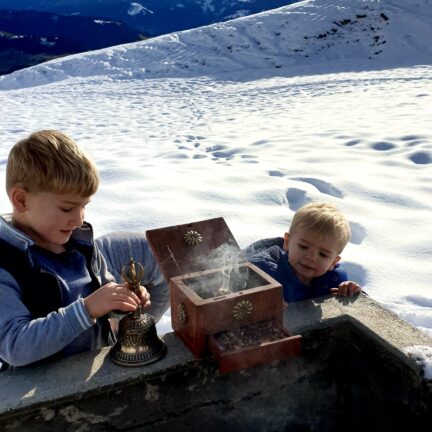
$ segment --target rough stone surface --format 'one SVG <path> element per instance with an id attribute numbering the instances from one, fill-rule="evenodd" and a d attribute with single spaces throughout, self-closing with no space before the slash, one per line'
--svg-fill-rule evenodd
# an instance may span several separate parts
<path id="1" fill-rule="evenodd" d="M 370 431 L 429 430 L 432 418 L 432 383 L 422 378 L 422 369 L 401 350 L 412 345 L 432 345 L 432 339 L 382 307 L 364 294 L 354 298 L 325 297 L 289 305 L 284 315 L 284 324 L 292 334 L 301 334 L 303 338 L 302 355 L 275 363 L 221 375 L 212 359 L 197 360 L 172 332 L 163 337 L 169 349 L 166 357 L 154 364 L 136 368 L 126 368 L 115 365 L 108 358 L 108 349 L 78 355 L 48 364 L 22 368 L 0 374 L 0 431 L 11 431 L 191 431 L 195 430 L 270 431 Z"/>

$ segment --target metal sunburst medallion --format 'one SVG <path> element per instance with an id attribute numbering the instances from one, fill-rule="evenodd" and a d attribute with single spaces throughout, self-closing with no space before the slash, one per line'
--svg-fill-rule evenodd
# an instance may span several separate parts
<path id="1" fill-rule="evenodd" d="M 201 234 L 198 232 L 194 230 L 190 230 L 185 233 L 183 238 L 187 245 L 192 246 L 194 246 L 202 242 L 203 239 Z"/>
<path id="2" fill-rule="evenodd" d="M 181 324 L 185 325 L 188 321 L 188 314 L 185 305 L 182 303 L 181 302 L 178 306 L 178 311 L 177 309 L 178 314 L 178 318 Z"/>
<path id="3" fill-rule="evenodd" d="M 244 300 L 239 302 L 233 307 L 233 315 L 235 319 L 240 320 L 247 318 L 251 313 L 253 309 L 253 306 L 250 300 Z"/>

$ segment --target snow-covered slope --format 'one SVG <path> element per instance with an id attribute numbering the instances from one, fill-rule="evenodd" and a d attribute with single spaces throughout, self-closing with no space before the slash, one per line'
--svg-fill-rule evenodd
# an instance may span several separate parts
<path id="1" fill-rule="evenodd" d="M 274 75 L 284 76 L 305 73 L 319 73 L 337 70 L 344 71 L 370 70 L 432 63 L 432 0 L 420 0 L 413 2 L 402 0 L 308 0 L 259 14 L 182 32 L 166 35 L 150 40 L 59 59 L 0 78 L 0 89 L 8 89 L 39 85 L 72 77 L 107 76 L 118 78 L 149 78 L 163 76 L 191 76 L 241 72 L 248 68 L 253 76 L 258 76 L 260 70 L 272 69 Z"/>

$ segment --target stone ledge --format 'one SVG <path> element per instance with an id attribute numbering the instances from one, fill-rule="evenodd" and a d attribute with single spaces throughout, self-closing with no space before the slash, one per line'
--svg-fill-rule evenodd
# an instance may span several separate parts
<path id="1" fill-rule="evenodd" d="M 402 352 L 406 348 L 413 345 L 432 346 L 432 338 L 385 308 L 365 294 L 353 297 L 348 297 L 327 296 L 308 301 L 290 304 L 284 315 L 284 325 L 294 334 L 302 334 L 315 329 L 336 327 L 348 323 L 359 329 L 368 337 L 374 340 L 384 348 L 396 356 L 408 366 L 421 375 L 421 367 Z"/>
<path id="2" fill-rule="evenodd" d="M 241 401 L 252 401 L 264 395 L 270 397 L 271 391 L 265 388 L 282 380 L 293 383 L 293 391 L 285 387 L 286 397 L 296 400 L 299 390 L 313 399 L 317 388 L 325 394 L 338 400 L 335 388 L 344 393 L 344 382 L 352 380 L 352 385 L 361 385 L 353 375 L 362 368 L 363 360 L 356 357 L 370 355 L 373 359 L 365 359 L 364 364 L 377 364 L 378 370 L 367 377 L 367 381 L 380 380 L 382 376 L 392 377 L 391 382 L 400 375 L 407 393 L 417 392 L 410 397 L 421 407 L 424 398 L 427 404 L 432 400 L 432 388 L 422 377 L 422 369 L 401 350 L 412 345 L 423 345 L 432 346 L 432 339 L 384 308 L 364 294 L 353 298 L 324 297 L 308 301 L 290 304 L 284 315 L 284 324 L 292 334 L 302 334 L 304 341 L 304 352 L 302 356 L 281 362 L 221 376 L 207 360 L 196 360 L 179 339 L 172 332 L 163 336 L 168 348 L 168 354 L 158 362 L 144 367 L 126 368 L 113 364 L 108 356 L 109 348 L 81 354 L 48 364 L 20 368 L 0 374 L 0 426 L 18 430 L 38 430 L 38 424 L 47 412 L 59 412 L 71 406 L 88 407 L 89 415 L 93 413 L 92 407 L 100 404 L 102 395 L 109 397 L 118 404 L 109 408 L 116 410 L 119 405 L 129 406 L 128 391 L 138 395 L 157 385 L 158 392 L 166 398 L 160 407 L 157 400 L 150 403 L 145 397 L 141 402 L 137 395 L 134 399 L 147 423 L 151 420 L 146 406 L 153 406 L 154 423 L 167 425 L 167 418 L 174 418 L 176 414 L 159 413 L 161 406 L 181 404 L 187 402 L 170 400 L 171 395 L 181 384 L 189 395 L 191 388 L 201 389 L 206 394 L 215 392 L 209 382 L 222 386 L 224 392 L 232 392 L 229 386 L 234 385 L 239 396 L 234 401 L 226 401 L 221 405 Z M 342 377 L 331 376 L 339 373 L 329 361 L 341 362 L 339 350 L 350 360 L 348 365 L 354 372 L 346 371 Z M 189 413 L 206 409 L 198 399 L 195 403 L 190 395 L 192 405 L 185 410 Z M 281 424 L 285 424 L 283 407 L 279 407 Z M 391 396 L 394 383 L 390 382 L 387 391 Z M 341 412 L 346 409 L 344 401 L 340 407 Z M 257 384 L 253 380 L 259 376 L 261 381 Z M 22 423 L 16 419 L 26 419 L 27 423 Z M 360 389 L 359 395 L 365 393 L 366 389 Z M 429 412 L 427 407 L 422 407 L 423 412 Z M 383 358 L 385 365 L 379 364 Z M 245 407 L 245 413 L 251 408 Z"/>
<path id="3" fill-rule="evenodd" d="M 109 348 L 105 348 L 76 355 L 50 363 L 18 368 L 0 374 L 0 386 L 2 390 L 0 394 L 0 416 L 8 412 L 29 408 L 35 408 L 54 401 L 65 400 L 83 396 L 88 393 L 101 392 L 113 387 L 122 386 L 137 380 L 143 380 L 182 366 L 188 366 L 198 361 L 187 349 L 174 333 L 168 333 L 162 337 L 167 345 L 168 353 L 162 360 L 146 366 L 129 368 L 116 365 L 108 358 Z"/>

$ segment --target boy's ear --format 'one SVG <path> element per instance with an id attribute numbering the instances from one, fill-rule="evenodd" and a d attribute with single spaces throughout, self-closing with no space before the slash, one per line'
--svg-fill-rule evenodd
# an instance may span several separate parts
<path id="1" fill-rule="evenodd" d="M 14 209 L 15 210 L 19 212 L 23 212 L 26 210 L 27 206 L 27 191 L 23 188 L 19 186 L 16 186 L 12 187 L 9 193 L 9 197 L 12 205 Z"/>
<path id="2" fill-rule="evenodd" d="M 288 232 L 285 232 L 284 236 L 283 249 L 284 251 L 288 251 L 289 238 L 290 236 Z"/>
<path id="3" fill-rule="evenodd" d="M 330 271 L 334 270 L 334 266 L 340 261 L 341 257 L 342 256 L 336 256 L 331 265 L 328 271 Z"/>

